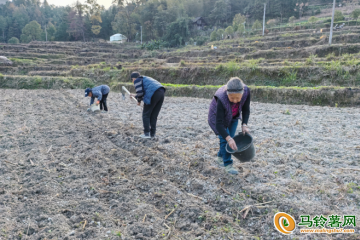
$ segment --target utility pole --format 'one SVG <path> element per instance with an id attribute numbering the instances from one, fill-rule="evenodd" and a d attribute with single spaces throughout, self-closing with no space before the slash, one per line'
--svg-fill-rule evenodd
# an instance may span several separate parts
<path id="1" fill-rule="evenodd" d="M 47 41 L 47 25 L 45 23 L 45 29 L 46 39 L 46 43 Z"/>
<path id="2" fill-rule="evenodd" d="M 140 26 L 141 30 L 141 46 L 142 44 L 142 26 Z"/>
<path id="3" fill-rule="evenodd" d="M 263 23 L 263 35 L 264 37 L 265 27 L 265 19 L 266 7 L 266 3 L 264 3 L 264 10 Z"/>
<path id="4" fill-rule="evenodd" d="M 329 41 L 329 45 L 333 44 L 332 43 L 333 28 L 334 18 L 335 10 L 336 0 L 334 0 L 333 3 L 332 17 L 330 31 Z"/>

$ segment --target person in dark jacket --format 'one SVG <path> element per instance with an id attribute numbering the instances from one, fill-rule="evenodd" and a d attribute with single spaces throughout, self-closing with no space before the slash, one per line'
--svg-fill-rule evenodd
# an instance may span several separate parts
<path id="1" fill-rule="evenodd" d="M 247 125 L 250 114 L 250 89 L 243 83 L 241 79 L 234 77 L 229 80 L 228 83 L 216 91 L 215 95 L 212 100 L 209 111 L 208 122 L 215 134 L 219 136 L 220 142 L 220 149 L 218 153 L 217 163 L 221 166 L 225 168 L 228 173 L 233 174 L 238 174 L 238 171 L 233 166 L 233 161 L 231 158 L 231 154 L 226 151 L 226 144 L 228 143 L 233 150 L 237 150 L 236 142 L 233 140 L 238 124 L 238 120 L 242 119 L 242 133 L 244 134 L 249 132 Z"/>
<path id="2" fill-rule="evenodd" d="M 132 94 L 131 97 L 135 97 L 138 101 L 139 106 L 142 100 L 144 103 L 144 107 L 142 116 L 143 120 L 144 134 L 140 135 L 141 138 L 155 138 L 156 131 L 156 127 L 157 119 L 163 103 L 166 89 L 156 80 L 150 77 L 145 76 L 141 76 L 139 72 L 132 72 L 131 77 L 132 81 L 134 84 L 136 92 L 136 95 Z"/>
<path id="3" fill-rule="evenodd" d="M 97 98 L 96 106 L 100 104 L 100 108 L 101 112 L 104 108 L 104 111 L 102 112 L 108 112 L 107 101 L 106 102 L 109 93 L 110 91 L 110 87 L 106 85 L 102 85 L 92 88 L 87 88 L 85 91 L 85 97 L 91 97 L 90 103 L 90 107 L 94 102 L 95 98 Z M 88 108 L 88 112 L 90 109 L 91 108 Z"/>

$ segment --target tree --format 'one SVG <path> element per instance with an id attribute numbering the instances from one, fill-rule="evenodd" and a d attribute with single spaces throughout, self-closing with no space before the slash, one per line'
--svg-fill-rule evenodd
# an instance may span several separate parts
<path id="1" fill-rule="evenodd" d="M 219 39 L 223 39 L 224 31 L 223 29 L 219 29 L 218 28 L 217 33 Z"/>
<path id="2" fill-rule="evenodd" d="M 245 27 L 244 24 L 240 24 L 240 26 L 239 24 L 236 32 L 241 35 L 242 33 L 243 35 L 245 31 Z"/>
<path id="3" fill-rule="evenodd" d="M 28 43 L 28 42 L 41 39 L 41 35 L 42 31 L 40 24 L 34 20 L 29 23 L 22 29 L 21 40 L 23 42 Z"/>
<path id="4" fill-rule="evenodd" d="M 13 36 L 19 38 L 21 34 L 21 30 L 24 28 L 26 24 L 30 22 L 30 19 L 27 11 L 24 5 L 20 5 L 22 6 L 15 8 L 15 9 L 12 15 L 12 19 L 10 24 L 9 25 L 9 32 L 8 37 L 12 37 Z"/>
<path id="5" fill-rule="evenodd" d="M 61 17 L 59 20 L 59 24 L 57 26 L 55 36 L 55 40 L 58 41 L 69 41 L 69 37 L 70 38 L 68 29 L 69 25 L 69 21 L 70 17 L 69 16 L 69 12 L 71 12 L 71 8 L 70 7 L 66 7 L 66 9 L 62 12 Z"/>
<path id="6" fill-rule="evenodd" d="M 312 25 L 318 21 L 318 20 L 319 19 L 314 16 L 313 16 L 309 18 L 308 21 L 311 25 Z"/>
<path id="7" fill-rule="evenodd" d="M 301 18 L 304 12 L 306 12 L 307 9 L 309 4 L 307 1 L 305 4 L 305 1 L 299 1 L 301 2 L 297 2 L 295 7 L 294 10 L 294 11 L 299 13 L 299 18 Z"/>
<path id="8" fill-rule="evenodd" d="M 215 4 L 213 10 L 211 11 L 210 18 L 213 19 L 214 23 L 219 25 L 224 22 L 227 22 L 229 14 L 229 13 L 231 10 L 231 5 L 230 5 L 228 0 L 219 0 L 215 2 Z"/>
<path id="9" fill-rule="evenodd" d="M 289 18 L 289 23 L 293 24 L 296 19 L 293 15 L 292 17 Z"/>
<path id="10" fill-rule="evenodd" d="M 48 38 L 50 41 L 54 41 L 55 39 L 56 29 L 54 25 L 50 22 L 46 25 L 47 35 L 48 33 Z"/>
<path id="11" fill-rule="evenodd" d="M 258 20 L 256 20 L 252 26 L 252 30 L 256 31 L 257 30 L 262 29 L 262 23 Z"/>
<path id="12" fill-rule="evenodd" d="M 99 13 L 92 15 L 90 18 L 90 20 L 92 24 L 91 30 L 93 34 L 98 35 L 100 32 L 101 28 L 100 23 L 102 23 L 102 19 L 101 18 L 100 13 Z"/>
<path id="13" fill-rule="evenodd" d="M 7 27 L 7 23 L 6 19 L 2 16 L 0 16 L 0 29 L 2 32 L 2 41 L 5 41 L 5 31 Z"/>
<path id="14" fill-rule="evenodd" d="M 216 30 L 214 30 L 210 35 L 210 41 L 214 41 L 218 40 L 218 35 Z"/>
<path id="15" fill-rule="evenodd" d="M 90 17 L 90 21 L 92 25 L 91 28 L 92 33 L 96 35 L 98 35 L 100 32 L 102 27 L 100 25 L 102 22 L 101 15 L 101 11 L 105 10 L 104 9 L 102 5 L 101 7 L 97 2 L 96 0 L 87 0 L 87 12 Z"/>
<path id="16" fill-rule="evenodd" d="M 339 10 L 336 10 L 335 13 L 334 18 L 334 22 L 343 21 L 344 19 L 343 13 Z"/>
<path id="17" fill-rule="evenodd" d="M 9 39 L 8 42 L 10 44 L 18 44 L 19 42 L 18 38 L 14 37 L 13 37 Z"/>
<path id="18" fill-rule="evenodd" d="M 353 10 L 353 11 L 351 15 L 352 18 L 356 19 L 356 27 L 357 25 L 357 21 L 360 15 L 360 9 L 357 9 Z"/>
<path id="19" fill-rule="evenodd" d="M 169 24 L 167 28 L 167 33 L 164 37 L 163 39 L 168 42 L 170 46 L 174 46 L 183 45 L 190 37 L 189 24 L 190 26 L 191 20 L 192 19 L 183 17 L 174 22 Z"/>
<path id="20" fill-rule="evenodd" d="M 226 28 L 225 31 L 226 35 L 233 36 L 234 32 L 234 30 L 232 26 L 230 26 Z"/>
<path id="21" fill-rule="evenodd" d="M 112 23 L 112 27 L 115 32 L 123 34 L 130 40 L 132 39 L 132 38 L 136 33 L 136 28 L 135 30 L 136 24 L 136 20 L 135 15 L 132 14 L 128 15 L 130 14 L 126 11 L 120 11 L 115 17 L 114 21 Z"/>
<path id="22" fill-rule="evenodd" d="M 242 15 L 239 13 L 240 14 L 236 14 L 234 17 L 233 22 L 233 26 L 234 32 L 238 31 L 239 26 L 244 24 L 245 21 L 246 23 L 246 17 Z"/>
<path id="23" fill-rule="evenodd" d="M 45 25 L 44 30 L 41 35 L 41 38 L 44 42 L 47 38 L 48 41 L 54 41 L 55 39 L 56 29 L 54 25 L 50 22 Z M 47 37 L 46 39 L 46 35 L 47 33 Z"/>
<path id="24" fill-rule="evenodd" d="M 76 40 L 80 38 L 81 36 L 83 39 L 84 42 L 85 40 L 85 33 L 84 16 L 87 6 L 82 4 L 78 1 L 77 0 L 74 7 L 68 15 L 70 24 L 69 25 L 68 31 Z"/>
<path id="25" fill-rule="evenodd" d="M 270 19 L 267 23 L 268 26 L 269 24 L 270 28 L 274 27 L 277 23 L 277 20 L 275 19 Z"/>

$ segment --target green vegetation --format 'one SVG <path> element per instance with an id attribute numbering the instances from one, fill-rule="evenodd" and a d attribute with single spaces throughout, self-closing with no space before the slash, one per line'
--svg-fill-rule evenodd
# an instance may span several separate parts
<path id="1" fill-rule="evenodd" d="M 94 82 L 87 78 L 80 78 L 72 77 L 68 78 L 64 77 L 51 77 L 31 76 L 27 76 L 7 75 L 6 79 L 4 78 L 0 78 L 0 85 L 4 88 L 27 89 L 51 89 L 68 88 L 72 89 L 79 88 L 83 89 L 83 88 L 95 86 Z"/>
<path id="2" fill-rule="evenodd" d="M 186 42 L 196 42 L 198 46 L 203 44 L 211 36 L 207 29 L 216 29 L 218 37 L 213 34 L 212 39 L 219 39 L 224 34 L 232 36 L 236 33 L 240 37 L 244 32 L 248 32 L 252 29 L 245 29 L 244 23 L 253 23 L 252 30 L 256 31 L 262 29 L 262 2 L 246 0 L 242 1 L 234 0 L 205 0 L 201 1 L 191 0 L 134 1 L 128 2 L 122 0 L 114 1 L 112 7 L 105 9 L 95 0 L 80 2 L 64 7 L 50 6 L 45 2 L 41 4 L 31 1 L 14 1 L 9 4 L 4 4 L 0 9 L 0 41 L 7 42 L 13 37 L 20 39 L 24 44 L 34 40 L 45 41 L 92 41 L 96 38 L 102 38 L 106 40 L 115 33 L 122 33 L 129 42 L 141 41 L 140 27 L 143 27 L 142 42 L 160 41 L 162 44 L 154 43 L 143 47 L 147 49 L 158 49 L 158 47 L 175 47 L 184 46 Z M 280 18 L 287 19 L 298 15 L 299 11 L 303 13 L 309 13 L 310 9 L 307 5 L 299 9 L 297 1 L 281 0 L 274 0 L 267 14 L 268 24 L 272 28 Z M 200 29 L 194 28 L 193 21 L 199 17 L 204 17 L 198 21 L 206 21 L 206 26 Z"/>
<path id="3" fill-rule="evenodd" d="M 355 19 L 356 19 L 356 24 L 357 26 L 357 21 L 360 16 L 360 9 L 356 9 L 352 11 L 354 12 L 351 13 L 351 17 Z"/>
<path id="4" fill-rule="evenodd" d="M 314 16 L 313 16 L 309 18 L 308 21 L 309 23 L 313 25 L 315 23 L 318 21 L 318 20 L 319 19 Z"/>
<path id="5" fill-rule="evenodd" d="M 19 39 L 15 37 L 13 37 L 9 39 L 8 42 L 10 44 L 18 44 L 19 43 Z"/>
<path id="6" fill-rule="evenodd" d="M 343 14 L 340 10 L 336 10 L 335 13 L 334 18 L 334 22 L 338 22 L 344 20 L 344 18 Z"/>
<path id="7" fill-rule="evenodd" d="M 339 87 L 284 87 L 258 86 L 252 86 L 248 86 L 253 94 L 254 101 L 267 102 L 272 102 L 290 104 L 328 105 L 335 106 L 335 103 L 342 106 L 352 106 L 355 101 L 359 101 L 359 99 L 351 98 L 344 95 L 343 92 L 349 91 L 347 88 Z M 203 86 L 195 85 L 167 84 L 163 84 L 167 89 L 168 96 L 212 98 L 217 89 L 222 86 L 205 85 Z M 133 84 L 129 83 L 117 83 L 111 87 L 115 90 L 121 88 L 121 86 L 125 86 L 132 91 L 133 89 Z M 352 91 L 360 91 L 360 88 L 353 88 Z M 285 114 L 289 114 L 290 112 L 285 112 Z"/>
<path id="8" fill-rule="evenodd" d="M 33 61 L 35 60 L 30 59 L 26 59 L 14 58 L 10 58 L 10 60 L 14 63 L 12 64 L 19 65 L 34 65 L 37 64 Z"/>
<path id="9" fill-rule="evenodd" d="M 22 29 L 22 33 L 20 38 L 22 43 L 29 43 L 30 41 L 39 40 L 41 39 L 42 30 L 40 24 L 38 24 L 35 20 L 25 25 L 26 26 Z"/>
<path id="10" fill-rule="evenodd" d="M 256 20 L 252 26 L 252 30 L 254 30 L 254 31 L 262 29 L 262 25 L 260 21 L 258 20 Z"/>
<path id="11" fill-rule="evenodd" d="M 297 72 L 295 71 L 290 72 L 286 73 L 286 75 L 282 82 L 283 84 L 283 85 L 287 86 L 295 82 L 297 78 Z"/>
<path id="12" fill-rule="evenodd" d="M 309 65 L 311 65 L 315 63 L 315 59 L 317 58 L 317 55 L 315 55 L 311 54 L 306 60 L 306 64 Z"/>

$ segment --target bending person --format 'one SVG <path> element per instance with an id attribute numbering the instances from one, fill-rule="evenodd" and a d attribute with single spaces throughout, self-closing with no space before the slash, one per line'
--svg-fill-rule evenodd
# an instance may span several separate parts
<path id="1" fill-rule="evenodd" d="M 156 127 L 157 119 L 163 103 L 164 99 L 164 95 L 166 90 L 159 82 L 154 79 L 150 77 L 145 76 L 141 76 L 139 72 L 133 72 L 131 75 L 131 79 L 134 84 L 136 92 L 136 95 L 132 94 L 130 95 L 138 100 L 138 104 L 139 106 L 142 100 L 144 103 L 143 115 L 142 116 L 143 120 L 144 134 L 140 135 L 141 138 L 155 138 L 156 131 Z"/>
<path id="2" fill-rule="evenodd" d="M 217 163 L 222 167 L 224 167 L 227 172 L 231 174 L 238 174 L 238 171 L 233 166 L 233 161 L 231 158 L 231 154 L 226 151 L 226 144 L 229 143 L 229 145 L 233 150 L 237 150 L 236 142 L 233 140 L 238 124 L 238 120 L 241 119 L 241 112 L 242 114 L 242 133 L 244 134 L 249 132 L 247 125 L 250 114 L 250 89 L 243 83 L 241 79 L 234 77 L 229 80 L 227 84 L 217 90 L 210 105 L 208 118 L 208 122 L 215 134 L 219 136 L 220 144 L 220 149 L 218 153 Z"/>
<path id="3" fill-rule="evenodd" d="M 91 97 L 90 106 L 94 103 L 94 99 L 97 98 L 96 106 L 100 104 L 100 110 L 103 112 L 108 112 L 107 102 L 106 102 L 108 95 L 110 91 L 110 87 L 106 85 L 101 85 L 93 88 L 87 88 L 85 91 L 85 97 L 87 97 L 87 96 Z M 88 112 L 90 109 L 89 107 Z M 105 109 L 104 110 L 104 111 L 101 110 Z"/>

